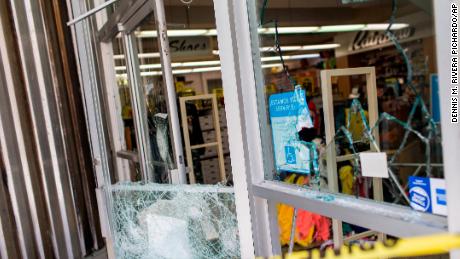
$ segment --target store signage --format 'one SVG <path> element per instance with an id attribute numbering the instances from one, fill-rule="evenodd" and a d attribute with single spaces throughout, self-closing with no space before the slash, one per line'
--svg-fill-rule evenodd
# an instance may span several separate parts
<path id="1" fill-rule="evenodd" d="M 447 215 L 447 206 L 446 195 L 445 180 L 441 179 L 421 177 L 409 176 L 409 192 L 410 204 L 413 209 L 425 212 L 442 215 Z"/>
<path id="2" fill-rule="evenodd" d="M 386 35 L 385 31 L 361 31 L 356 34 L 352 43 L 349 47 L 349 51 L 355 51 L 370 48 L 388 43 L 392 40 Z M 415 32 L 415 28 L 409 27 L 394 31 L 393 32 L 397 40 L 403 40 L 409 38 L 413 36 Z"/>
<path id="3" fill-rule="evenodd" d="M 208 56 L 212 55 L 212 42 L 210 37 L 175 37 L 170 39 L 169 46 L 170 44 L 170 50 L 173 57 L 191 57 L 195 59 L 198 56 Z"/>
<path id="4" fill-rule="evenodd" d="M 306 144 L 298 139 L 298 133 L 303 127 L 310 128 L 314 126 L 311 119 L 307 104 L 304 90 L 298 89 L 294 91 L 276 94 L 271 95 L 269 99 L 269 109 L 273 140 L 275 157 L 275 163 L 278 171 L 284 171 L 310 174 L 310 166 L 313 161 L 310 158 L 310 151 Z"/>

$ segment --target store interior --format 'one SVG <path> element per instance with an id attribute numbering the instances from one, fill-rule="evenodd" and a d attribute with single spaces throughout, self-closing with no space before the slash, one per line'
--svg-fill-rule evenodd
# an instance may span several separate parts
<path id="1" fill-rule="evenodd" d="M 261 57 L 258 67 L 263 73 L 262 91 L 258 101 L 263 100 L 267 107 L 265 116 L 270 117 L 269 101 L 272 95 L 303 90 L 309 110 L 310 126 L 303 125 L 296 130 L 300 141 L 314 143 L 318 153 L 316 158 L 308 159 L 309 168 L 298 173 L 276 166 L 273 175 L 266 175 L 266 179 L 321 188 L 328 188 L 327 163 L 325 157 L 329 149 L 334 148 L 336 157 L 349 155 L 351 159 L 337 161 L 336 176 L 339 185 L 334 191 L 358 197 L 378 200 L 410 207 L 408 192 L 410 176 L 443 178 L 441 144 L 439 125 L 440 116 L 437 86 L 434 23 L 431 1 L 400 0 L 395 7 L 391 1 L 294 1 L 272 0 L 257 2 L 258 37 Z M 195 0 L 186 5 L 180 1 L 166 0 L 165 7 L 172 66 L 176 90 L 178 112 L 182 127 L 183 146 L 189 172 L 188 183 L 233 185 L 225 107 L 225 94 L 223 90 L 213 2 L 209 0 Z M 152 12 L 134 30 L 138 52 L 138 64 L 145 95 L 154 182 L 168 183 L 167 173 L 174 160 L 169 130 L 167 100 L 162 72 L 154 17 Z M 112 42 L 118 92 L 127 150 L 137 152 L 136 130 L 132 112 L 132 102 L 125 58 L 126 47 L 119 34 Z M 333 143 L 326 141 L 325 116 L 321 82 L 321 70 L 344 69 L 360 67 L 375 67 L 375 90 L 377 103 L 369 98 L 366 75 L 331 76 L 334 129 L 346 128 L 349 135 L 336 131 Z M 300 235 L 295 241 L 295 249 L 325 246 L 332 237 L 331 219 L 301 210 L 297 224 Z M 381 193 L 377 195 L 374 178 L 361 175 L 353 157 L 358 153 L 370 150 L 375 142 L 388 159 L 391 178 L 383 179 Z M 281 242 L 286 250 L 290 242 L 293 208 L 280 204 L 278 210 Z M 362 232 L 366 230 L 343 222 L 344 236 Z M 139 170 L 133 162 L 131 168 L 131 181 L 141 181 Z M 371 109 L 378 110 L 378 122 L 375 127 L 369 123 Z M 268 149 L 273 149 L 272 135 L 262 140 Z M 368 138 L 366 126 L 372 128 L 374 138 Z M 261 130 L 273 128 L 269 119 L 267 125 L 260 125 Z M 373 240 L 378 236 L 370 234 L 366 239 Z M 390 23 L 393 37 L 387 35 Z"/>

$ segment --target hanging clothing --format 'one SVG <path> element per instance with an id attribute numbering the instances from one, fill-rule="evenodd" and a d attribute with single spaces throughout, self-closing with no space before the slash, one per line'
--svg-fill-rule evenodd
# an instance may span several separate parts
<path id="1" fill-rule="evenodd" d="M 342 193 L 350 195 L 353 195 L 353 167 L 350 165 L 344 165 L 346 166 L 342 166 L 339 170 L 339 175 L 341 186 Z"/>
<path id="2" fill-rule="evenodd" d="M 296 223 L 296 227 L 294 241 L 299 245 L 306 247 L 313 243 L 315 241 L 325 241 L 329 239 L 330 235 L 330 220 L 327 218 L 302 209 L 298 209 Z M 290 241 L 290 237 L 294 212 L 294 208 L 284 204 L 278 204 L 278 220 L 280 231 L 280 239 L 281 245 L 288 245 Z M 285 182 L 293 184 L 294 182 L 298 185 L 304 185 L 308 183 L 308 178 L 304 176 L 299 176 L 296 180 L 297 174 L 293 174 L 286 178 Z"/>

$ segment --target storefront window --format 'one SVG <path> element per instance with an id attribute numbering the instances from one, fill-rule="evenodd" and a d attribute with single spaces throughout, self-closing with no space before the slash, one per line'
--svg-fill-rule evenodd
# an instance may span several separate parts
<path id="1" fill-rule="evenodd" d="M 256 6 L 257 17 L 249 14 L 253 41 L 254 64 L 259 106 L 260 127 L 266 167 L 264 179 L 309 187 L 317 190 L 345 194 L 359 198 L 372 199 L 405 206 L 418 210 L 439 215 L 446 215 L 442 161 L 436 59 L 434 48 L 434 19 L 431 11 L 416 3 L 407 1 L 360 1 L 356 3 L 348 1 L 299 2 L 263 1 L 248 0 L 248 6 Z M 343 223 L 344 235 L 356 232 L 356 227 Z M 440 195 L 430 192 L 430 187 L 439 190 Z"/>
<path id="2" fill-rule="evenodd" d="M 152 9 L 133 29 L 130 21 L 126 22 L 124 31 L 114 39 L 113 44 L 116 76 L 119 83 L 120 97 L 127 149 L 139 153 L 146 152 L 147 163 L 151 181 L 164 183 L 171 180 L 170 171 L 177 169 L 174 152 L 178 152 L 174 145 L 177 140 L 173 138 L 171 130 L 171 121 L 176 115 L 181 127 L 180 132 L 182 139 L 183 158 L 188 168 L 188 182 L 195 183 L 215 184 L 219 182 L 228 183 L 232 182 L 228 139 L 223 91 L 212 1 L 200 5 L 166 4 L 165 9 L 168 31 L 169 49 L 177 106 L 177 114 L 172 114 L 168 102 L 168 95 L 160 57 L 161 48 L 158 43 L 155 18 Z M 132 98 L 132 84 L 140 84 L 141 102 L 137 96 Z M 147 147 L 138 147 L 144 140 L 149 143 Z M 134 180 L 142 180 L 141 171 L 138 167 L 138 177 Z M 209 14 L 205 20 L 201 15 L 202 11 Z M 126 51 L 137 57 L 132 61 Z M 180 106 L 183 99 L 184 107 Z M 139 135 L 145 135 L 138 140 Z M 144 117 L 144 120 L 135 119 Z M 186 123 L 182 122 L 185 117 Z"/>

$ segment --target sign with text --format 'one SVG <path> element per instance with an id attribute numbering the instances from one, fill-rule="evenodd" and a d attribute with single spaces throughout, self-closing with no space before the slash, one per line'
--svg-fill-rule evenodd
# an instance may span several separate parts
<path id="1" fill-rule="evenodd" d="M 425 212 L 442 215 L 447 215 L 447 206 L 446 195 L 445 180 L 443 179 L 421 177 L 409 176 L 409 192 L 410 204 L 413 209 Z"/>
<path id="2" fill-rule="evenodd" d="M 170 47 L 170 51 L 174 59 L 188 59 L 192 58 L 195 59 L 201 56 L 204 58 L 208 58 L 212 56 L 212 42 L 210 37 L 171 37 L 169 43 Z"/>
<path id="3" fill-rule="evenodd" d="M 307 104 L 304 90 L 297 89 L 294 91 L 276 94 L 271 95 L 269 99 L 269 109 L 275 157 L 275 163 L 278 171 L 285 171 L 309 174 L 311 161 L 309 149 L 306 144 L 298 139 L 298 132 L 303 128 L 309 128 L 313 127 L 312 121 Z"/>
<path id="4" fill-rule="evenodd" d="M 369 30 L 364 30 L 356 32 L 346 32 L 337 34 L 334 38 L 334 42 L 341 46 L 335 49 L 335 54 L 336 58 L 382 48 L 393 46 L 393 43 L 385 32 L 384 28 L 381 30 L 377 30 L 373 31 Z M 400 43 L 403 43 L 425 38 L 432 37 L 434 32 L 434 29 L 432 25 L 426 23 L 426 16 L 427 15 L 420 11 L 413 14 L 400 17 L 399 21 L 411 25 L 404 28 L 392 30 L 393 33 Z"/>
<path id="5" fill-rule="evenodd" d="M 349 51 L 355 51 L 375 47 L 391 42 L 391 40 L 388 35 L 386 35 L 385 31 L 360 31 L 356 33 L 353 41 L 349 47 Z M 400 30 L 392 31 L 397 40 L 402 40 L 407 39 L 413 36 L 415 32 L 415 28 L 408 27 Z"/>

